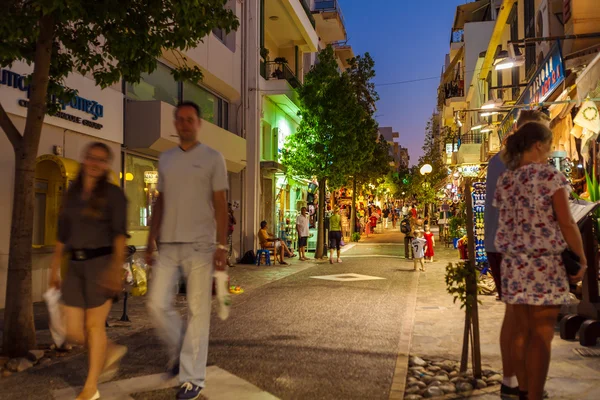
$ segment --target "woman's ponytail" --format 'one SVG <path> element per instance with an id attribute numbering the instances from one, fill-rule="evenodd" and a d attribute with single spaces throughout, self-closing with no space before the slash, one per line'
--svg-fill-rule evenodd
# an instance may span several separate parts
<path id="1" fill-rule="evenodd" d="M 535 143 L 542 142 L 549 142 L 552 138 L 552 132 L 546 125 L 536 122 L 529 122 L 524 125 L 507 138 L 506 143 L 506 147 L 502 155 L 502 159 L 509 170 L 517 169 L 520 165 L 524 153 L 532 148 Z"/>

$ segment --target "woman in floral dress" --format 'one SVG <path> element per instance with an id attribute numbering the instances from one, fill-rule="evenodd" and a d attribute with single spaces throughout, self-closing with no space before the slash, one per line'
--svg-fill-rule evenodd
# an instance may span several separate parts
<path id="1" fill-rule="evenodd" d="M 547 162 L 551 147 L 552 133 L 549 128 L 541 124 L 532 122 L 524 125 L 508 138 L 503 158 L 509 170 L 500 176 L 493 204 L 499 211 L 499 225 L 495 240 L 496 247 L 503 255 L 501 267 L 502 285 L 502 300 L 514 309 L 515 321 L 514 354 L 521 399 L 542 400 L 549 365 L 554 328 L 561 305 L 569 302 L 569 281 L 578 282 L 582 278 L 587 264 L 579 231 L 569 209 L 568 198 L 571 189 L 564 175 Z M 584 268 L 574 277 L 568 277 L 560 254 L 568 247 L 578 255 Z"/>

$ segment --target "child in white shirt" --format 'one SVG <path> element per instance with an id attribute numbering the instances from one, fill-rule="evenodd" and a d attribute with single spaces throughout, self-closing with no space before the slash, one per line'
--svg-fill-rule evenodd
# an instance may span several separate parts
<path id="1" fill-rule="evenodd" d="M 411 243 L 413 248 L 414 258 L 414 270 L 417 271 L 418 264 L 420 264 L 420 270 L 425 272 L 424 259 L 425 252 L 427 247 L 427 241 L 423 237 L 423 231 L 418 228 L 415 232 L 415 237 Z"/>

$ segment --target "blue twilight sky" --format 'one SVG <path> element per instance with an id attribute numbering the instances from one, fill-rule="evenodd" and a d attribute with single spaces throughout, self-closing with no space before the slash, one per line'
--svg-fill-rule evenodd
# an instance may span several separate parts
<path id="1" fill-rule="evenodd" d="M 453 22 L 456 6 L 469 2 L 464 0 L 432 0 L 428 1 L 392 0 L 338 0 L 344 16 L 349 43 L 356 54 L 370 53 L 375 62 L 376 77 L 374 81 L 378 84 L 433 77 L 434 79 L 418 82 L 376 87 L 380 97 L 376 114 L 380 126 L 391 126 L 400 133 L 401 145 L 408 148 L 412 164 L 416 163 L 422 154 L 425 126 L 435 107 L 439 79 L 445 56 L 449 49 L 451 27 Z"/>

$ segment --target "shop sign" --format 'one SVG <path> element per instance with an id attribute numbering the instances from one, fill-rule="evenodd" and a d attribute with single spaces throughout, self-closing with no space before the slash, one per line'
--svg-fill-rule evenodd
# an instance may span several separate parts
<path id="1" fill-rule="evenodd" d="M 464 177 L 474 177 L 478 176 L 480 170 L 480 166 L 478 165 L 465 165 L 461 167 L 459 167 L 459 169 Z"/>
<path id="2" fill-rule="evenodd" d="M 544 102 L 565 79 L 564 66 L 561 52 L 559 42 L 556 42 L 544 61 L 530 80 L 524 91 L 516 103 L 516 105 L 528 105 L 535 106 L 536 104 Z M 511 111 L 503 120 L 498 131 L 500 141 L 511 132 L 517 119 L 520 108 L 514 107 Z"/>
<path id="3" fill-rule="evenodd" d="M 451 154 L 458 151 L 458 143 L 447 143 L 446 146 L 446 153 L 450 155 Z"/>
<path id="4" fill-rule="evenodd" d="M 67 103 L 52 96 L 51 101 L 60 103 L 63 111 L 68 107 L 81 111 L 91 115 L 94 121 L 104 116 L 104 107 L 96 101 L 87 99 L 76 95 Z M 26 76 L 12 71 L 8 69 L 0 69 L 0 85 L 4 85 L 27 93 L 27 99 L 30 95 L 30 85 L 26 85 Z M 24 106 L 21 102 L 20 105 Z"/>
<path id="5" fill-rule="evenodd" d="M 157 184 L 158 182 L 158 171 L 145 171 L 144 174 L 144 183 L 147 184 Z"/>

